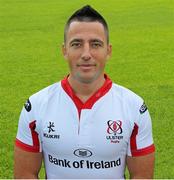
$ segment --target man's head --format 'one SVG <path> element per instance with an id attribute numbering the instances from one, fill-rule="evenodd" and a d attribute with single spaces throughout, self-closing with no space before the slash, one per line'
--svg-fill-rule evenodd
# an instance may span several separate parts
<path id="1" fill-rule="evenodd" d="M 109 43 L 109 33 L 108 26 L 104 18 L 94 9 L 91 6 L 87 5 L 78 10 L 74 13 L 72 15 L 68 20 L 65 26 L 64 33 L 64 44 L 66 41 L 67 32 L 71 23 L 75 21 L 84 22 L 98 22 L 102 24 L 104 28 L 106 35 L 107 39 L 107 43 Z"/>
<path id="2" fill-rule="evenodd" d="M 107 61 L 111 54 L 112 50 L 111 46 L 109 43 L 108 32 L 108 28 L 106 23 L 102 16 L 89 6 L 86 6 L 81 9 L 77 11 L 71 16 L 66 25 L 65 30 L 65 41 L 62 47 L 63 54 L 69 65 L 70 69 L 70 74 L 69 78 L 76 80 L 82 83 L 90 83 L 95 82 L 104 78 L 104 71 L 105 65 Z"/>

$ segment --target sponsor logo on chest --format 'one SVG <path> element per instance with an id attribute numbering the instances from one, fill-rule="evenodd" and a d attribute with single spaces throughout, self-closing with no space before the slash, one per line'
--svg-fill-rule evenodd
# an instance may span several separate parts
<path id="1" fill-rule="evenodd" d="M 112 143 L 120 143 L 120 142 L 123 138 L 122 132 L 123 133 L 122 125 L 122 121 L 120 120 L 108 120 L 107 123 L 107 134 L 106 139 Z"/>
<path id="2" fill-rule="evenodd" d="M 95 161 L 80 159 L 82 160 L 77 160 L 73 161 L 68 159 L 59 159 L 55 157 L 51 156 L 53 155 L 48 154 L 48 159 L 50 163 L 61 167 L 70 168 L 83 169 L 81 168 L 90 169 L 102 169 L 113 168 L 119 166 L 121 166 L 121 158 L 116 159 L 118 160 L 106 161 L 103 160 L 99 161 Z"/>
<path id="3" fill-rule="evenodd" d="M 55 127 L 54 122 L 49 122 L 49 125 L 47 126 L 48 130 L 48 133 L 44 132 L 46 133 L 43 133 L 43 136 L 46 138 L 55 139 L 59 139 L 60 137 L 60 135 L 59 134 L 55 134 Z"/>

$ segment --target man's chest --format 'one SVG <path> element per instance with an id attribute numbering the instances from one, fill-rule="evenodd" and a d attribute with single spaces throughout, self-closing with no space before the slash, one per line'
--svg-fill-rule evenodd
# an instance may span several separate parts
<path id="1" fill-rule="evenodd" d="M 111 107 L 106 107 L 106 105 L 101 103 L 91 109 L 81 109 L 80 118 L 78 112 L 74 104 L 68 106 L 70 107 L 65 109 L 65 106 L 60 106 L 57 111 L 53 108 L 47 112 L 42 120 L 42 132 L 41 137 L 43 149 L 44 150 L 62 157 L 66 157 L 70 155 L 74 155 L 80 157 L 90 156 L 94 155 L 98 159 L 105 157 L 107 159 L 112 159 L 112 157 L 116 157 L 123 154 L 126 154 L 128 144 L 131 133 L 131 127 L 129 121 L 129 116 L 125 114 L 125 110 L 121 107 L 109 106 Z"/>

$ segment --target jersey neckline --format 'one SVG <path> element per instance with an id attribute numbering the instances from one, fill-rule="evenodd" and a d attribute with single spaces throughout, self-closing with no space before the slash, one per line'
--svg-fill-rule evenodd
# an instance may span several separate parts
<path id="1" fill-rule="evenodd" d="M 80 98 L 77 97 L 72 88 L 69 82 L 68 81 L 68 77 L 69 75 L 64 78 L 61 82 L 61 85 L 64 90 L 72 100 L 76 106 L 79 114 L 79 118 L 80 116 L 81 110 L 84 109 L 91 109 L 94 104 L 110 90 L 112 86 L 112 82 L 110 78 L 105 74 L 104 75 L 105 81 L 102 87 L 97 90 L 84 104 L 80 99 Z"/>

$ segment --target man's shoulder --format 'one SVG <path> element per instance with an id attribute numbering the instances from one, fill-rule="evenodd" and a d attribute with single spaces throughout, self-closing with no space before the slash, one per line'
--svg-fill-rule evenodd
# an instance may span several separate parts
<path id="1" fill-rule="evenodd" d="M 130 104 L 134 103 L 138 104 L 142 104 L 143 100 L 142 97 L 141 97 L 137 94 L 131 90 L 123 86 L 119 85 L 115 83 L 114 82 L 112 87 L 113 91 L 116 95 L 117 96 L 128 103 L 132 103 Z"/>
<path id="2" fill-rule="evenodd" d="M 42 102 L 49 101 L 47 100 L 53 97 L 60 91 L 61 87 L 61 83 L 60 82 L 56 82 L 58 83 L 55 83 L 44 88 L 30 96 L 30 101 L 39 103 Z"/>

